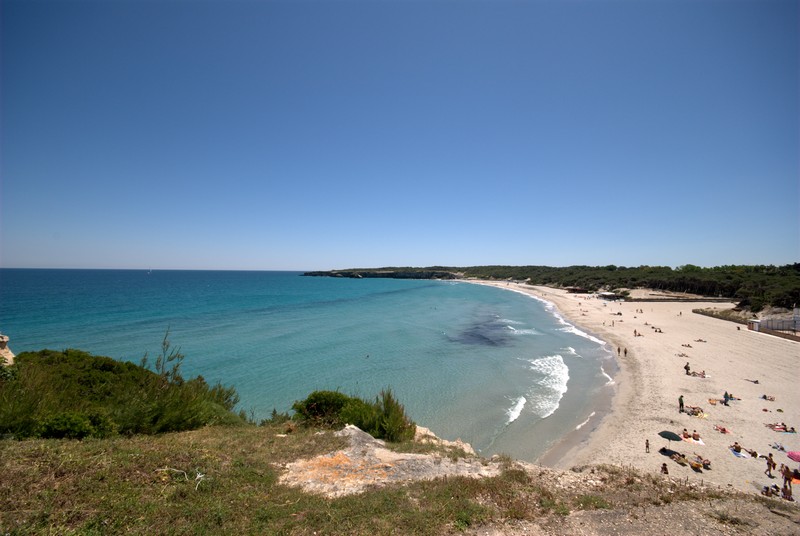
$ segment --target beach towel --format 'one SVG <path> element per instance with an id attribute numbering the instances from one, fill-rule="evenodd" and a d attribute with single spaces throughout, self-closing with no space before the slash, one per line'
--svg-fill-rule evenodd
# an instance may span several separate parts
<path id="1" fill-rule="evenodd" d="M 744 452 L 736 452 L 733 448 L 729 448 L 730 452 L 735 456 L 742 458 L 750 458 L 752 457 L 748 454 Z"/>
<path id="2" fill-rule="evenodd" d="M 696 444 L 705 445 L 705 444 L 702 439 L 694 440 L 694 439 L 690 437 L 691 438 L 683 438 L 683 442 L 684 441 Z"/>

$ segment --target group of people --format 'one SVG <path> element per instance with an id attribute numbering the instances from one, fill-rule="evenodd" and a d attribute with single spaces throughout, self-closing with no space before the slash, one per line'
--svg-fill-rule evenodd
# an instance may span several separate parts
<path id="1" fill-rule="evenodd" d="M 780 470 L 780 475 L 783 479 L 783 485 L 781 489 L 775 484 L 768 486 L 764 486 L 761 494 L 770 497 L 779 495 L 784 499 L 790 501 L 794 501 L 793 497 L 792 482 L 793 478 L 797 478 L 800 474 L 797 470 L 793 470 L 787 465 L 781 463 Z M 772 472 L 776 465 L 770 453 L 767 459 L 767 469 L 765 472 L 770 478 L 774 478 Z"/>
<path id="2" fill-rule="evenodd" d="M 794 501 L 792 494 L 792 479 L 800 477 L 799 471 L 793 470 L 787 465 L 781 464 L 779 473 L 783 480 L 783 486 L 779 488 L 776 484 L 764 486 L 762 494 L 768 496 L 779 496 L 788 501 Z M 662 449 L 662 454 L 669 455 L 672 460 L 681 465 L 688 465 L 697 471 L 710 468 L 710 460 L 703 458 L 695 453 L 694 458 L 688 458 L 682 453 Z M 773 471 L 777 469 L 772 453 L 760 456 L 756 450 L 744 448 L 736 441 L 728 447 L 737 455 L 743 452 L 753 458 L 764 458 L 766 463 L 764 474 L 770 478 L 774 478 Z M 702 415 L 702 409 L 695 406 L 686 406 L 682 393 L 678 398 L 679 412 L 691 415 Z M 795 428 L 788 426 L 782 422 L 766 424 L 766 426 L 776 431 L 787 433 L 796 433 Z M 680 436 L 685 440 L 700 441 L 700 434 L 695 430 L 690 434 L 687 428 L 684 428 Z M 686 375 L 704 378 L 706 377 L 705 371 L 697 372 L 692 371 L 690 363 L 687 361 L 683 367 Z M 723 405 L 728 406 L 731 400 L 742 400 L 725 390 L 723 397 L 720 401 Z M 725 426 L 714 425 L 714 429 L 722 433 L 731 433 Z M 669 471 L 666 462 L 661 465 L 661 473 L 668 475 Z M 764 394 L 759 398 L 769 401 L 774 401 L 775 397 Z M 696 339 L 695 342 L 707 342 L 702 339 Z M 683 344 L 684 347 L 691 348 L 691 344 Z M 717 400 L 709 399 L 710 403 Z M 758 383 L 757 379 L 752 383 Z M 684 353 L 680 355 L 687 357 Z"/>
<path id="3" fill-rule="evenodd" d="M 795 427 L 789 427 L 783 422 L 778 423 L 774 423 L 764 424 L 768 427 L 777 432 L 792 433 L 796 433 Z"/>
<path id="4" fill-rule="evenodd" d="M 696 441 L 700 441 L 700 434 L 695 430 L 693 430 L 692 434 L 689 434 L 687 429 L 685 427 L 682 432 L 682 436 L 685 440 L 690 438 Z"/>

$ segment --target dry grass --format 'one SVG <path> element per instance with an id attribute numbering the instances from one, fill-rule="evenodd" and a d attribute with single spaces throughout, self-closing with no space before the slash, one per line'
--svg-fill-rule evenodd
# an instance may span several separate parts
<path id="1" fill-rule="evenodd" d="M 720 496 L 614 466 L 585 468 L 569 473 L 523 468 L 508 459 L 498 461 L 504 469 L 500 476 L 480 479 L 452 477 L 400 486 L 395 485 L 336 499 L 326 499 L 277 483 L 285 463 L 342 449 L 345 441 L 329 432 L 302 428 L 285 435 L 286 425 L 271 424 L 266 426 L 212 427 L 196 431 L 156 436 L 75 441 L 61 440 L 0 441 L 0 492 L 4 498 L 0 512 L 0 533 L 18 534 L 346 534 L 359 535 L 406 534 L 435 535 L 471 531 L 480 526 L 510 523 L 539 523 L 557 528 L 576 511 L 621 511 L 683 501 L 704 504 Z M 705 519 L 729 527 L 743 527 L 744 515 L 726 512 L 720 500 Z"/>

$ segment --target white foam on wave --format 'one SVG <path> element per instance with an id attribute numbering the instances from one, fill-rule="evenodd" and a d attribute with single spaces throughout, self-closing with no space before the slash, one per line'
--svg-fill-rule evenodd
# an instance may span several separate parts
<path id="1" fill-rule="evenodd" d="M 516 325 L 523 324 L 523 322 L 522 321 L 518 321 L 514 320 L 501 318 L 498 321 L 505 324 L 518 324 Z"/>
<path id="2" fill-rule="evenodd" d="M 546 418 L 553 414 L 559 406 L 560 401 L 566 391 L 569 378 L 569 370 L 561 355 L 553 355 L 541 358 L 530 360 L 532 370 L 545 376 L 536 383 L 535 394 L 532 395 L 534 410 L 541 418 Z"/>
<path id="3" fill-rule="evenodd" d="M 522 411 L 524 407 L 527 402 L 527 400 L 524 396 L 520 396 L 514 403 L 507 411 L 508 419 L 507 424 L 514 422 L 520 416 Z"/>
<path id="4" fill-rule="evenodd" d="M 567 325 L 559 330 L 562 331 L 572 333 L 587 339 L 602 346 L 606 346 L 606 342 L 599 339 L 575 327 L 574 325 L 564 322 Z"/>
<path id="5" fill-rule="evenodd" d="M 515 330 L 514 333 L 516 335 L 538 335 L 539 333 L 537 330 L 533 329 L 523 329 L 519 330 Z"/>
<path id="6" fill-rule="evenodd" d="M 512 332 L 513 335 L 536 335 L 540 333 L 537 330 L 533 329 L 517 329 L 511 326 L 505 326 L 505 328 Z"/>
<path id="7" fill-rule="evenodd" d="M 616 383 L 615 382 L 612 377 L 608 374 L 606 372 L 601 363 L 600 370 L 601 374 L 607 378 L 606 386 L 614 385 Z"/>
<path id="8" fill-rule="evenodd" d="M 562 315 L 558 312 L 554 303 L 536 295 L 524 291 L 519 289 L 511 288 L 506 289 L 518 293 L 538 301 L 542 303 L 546 311 L 550 313 L 565 327 L 561 329 L 561 331 L 570 332 L 577 335 L 592 341 L 604 347 L 607 343 L 577 328 L 565 320 Z"/>
<path id="9" fill-rule="evenodd" d="M 588 423 L 591 419 L 597 413 L 593 412 L 587 418 L 587 419 L 578 425 L 576 426 L 575 430 L 578 430 Z"/>
<path id="10" fill-rule="evenodd" d="M 568 352 L 570 354 L 576 356 L 578 356 L 577 351 L 572 347 L 567 347 L 563 349 Z"/>

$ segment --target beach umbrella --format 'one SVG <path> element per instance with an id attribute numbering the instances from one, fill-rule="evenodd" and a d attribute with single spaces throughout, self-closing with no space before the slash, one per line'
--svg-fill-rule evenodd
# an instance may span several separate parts
<path id="1" fill-rule="evenodd" d="M 680 435 L 672 431 L 666 430 L 659 432 L 659 436 L 663 438 L 668 440 L 668 442 L 675 441 L 682 441 L 682 439 Z"/>
<path id="2" fill-rule="evenodd" d="M 789 451 L 791 452 L 787 452 L 787 456 L 792 460 L 798 462 L 800 462 L 800 451 Z"/>

